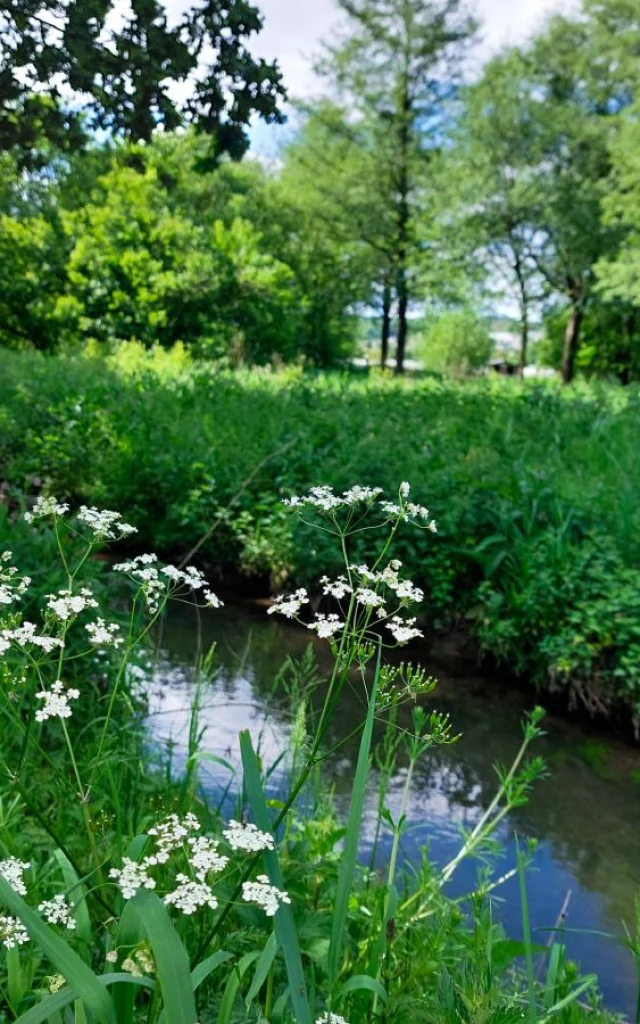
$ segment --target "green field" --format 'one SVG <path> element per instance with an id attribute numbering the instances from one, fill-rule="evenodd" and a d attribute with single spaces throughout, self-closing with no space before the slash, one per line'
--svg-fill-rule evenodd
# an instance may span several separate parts
<path id="1" fill-rule="evenodd" d="M 280 499 L 321 483 L 343 490 L 355 483 L 383 486 L 392 495 L 404 479 L 411 482 L 415 499 L 427 505 L 438 523 L 438 536 L 423 532 L 402 543 L 400 554 L 406 569 L 426 590 L 425 624 L 441 629 L 464 624 L 482 649 L 536 685 L 557 692 L 569 707 L 585 707 L 596 715 L 619 715 L 627 732 L 640 715 L 640 467 L 637 450 L 640 404 L 637 392 L 608 385 L 578 386 L 567 392 L 551 385 L 503 380 L 462 382 L 282 370 L 219 371 L 207 365 L 128 355 L 125 348 L 112 362 L 3 352 L 0 358 L 0 471 L 8 514 L 43 489 L 63 499 L 123 510 L 140 531 L 135 547 L 184 554 L 207 535 L 196 558 L 235 587 L 240 572 L 255 591 L 311 582 L 332 566 L 333 554 L 290 519 Z M 366 557 L 366 542 L 359 539 L 353 557 Z"/>

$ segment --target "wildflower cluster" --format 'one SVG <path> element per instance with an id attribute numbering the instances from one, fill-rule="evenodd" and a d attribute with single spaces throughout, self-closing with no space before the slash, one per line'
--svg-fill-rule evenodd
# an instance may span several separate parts
<path id="1" fill-rule="evenodd" d="M 39 496 L 36 500 L 32 509 L 24 514 L 24 518 L 28 523 L 32 523 L 37 519 L 49 516 L 60 517 L 64 516 L 69 510 L 69 505 L 65 503 L 59 503 L 55 497 L 49 497 Z"/>
<path id="2" fill-rule="evenodd" d="M 12 558 L 12 551 L 5 551 L 0 557 L 0 605 L 8 606 L 15 602 L 19 601 L 29 587 L 31 580 L 29 577 L 17 577 L 18 570 L 15 566 L 6 565 Z"/>
<path id="3" fill-rule="evenodd" d="M 73 713 L 69 705 L 70 701 L 79 699 L 80 691 L 75 688 L 66 688 L 61 680 L 57 680 L 52 685 L 50 690 L 42 690 L 36 694 L 37 699 L 43 702 L 43 706 L 36 711 L 35 716 L 36 721 L 42 722 L 52 718 L 69 719 Z"/>
<path id="4" fill-rule="evenodd" d="M 262 909 L 268 917 L 273 917 L 282 904 L 290 904 L 291 900 L 287 893 L 279 889 L 271 883 L 267 875 L 258 875 L 256 881 L 242 883 L 242 899 L 247 902 L 254 903 Z"/>
<path id="5" fill-rule="evenodd" d="M 60 590 L 57 595 L 49 595 L 47 606 L 56 618 L 65 622 L 78 615 L 87 608 L 97 608 L 98 604 L 89 588 L 83 588 L 75 595 L 69 589 Z"/>
<path id="6" fill-rule="evenodd" d="M 17 918 L 5 916 L 0 916 L 0 941 L 6 949 L 12 949 L 27 942 L 29 938 L 28 934 L 24 926 Z"/>
<path id="7" fill-rule="evenodd" d="M 169 597 L 183 592 L 192 593 L 202 591 L 206 607 L 218 608 L 222 606 L 222 601 L 210 590 L 203 574 L 192 565 L 183 570 L 171 565 L 160 565 L 155 554 L 143 554 L 125 562 L 114 565 L 114 571 L 124 573 L 141 588 L 148 606 L 153 613 L 157 612 L 161 603 Z"/>
<path id="8" fill-rule="evenodd" d="M 39 905 L 38 909 L 48 923 L 53 924 L 59 924 L 65 927 L 69 930 L 75 930 L 76 926 L 76 921 L 72 914 L 72 910 L 67 901 L 64 895 L 56 895 L 52 899 L 44 901 Z"/>
<path id="9" fill-rule="evenodd" d="M 30 863 L 22 861 L 14 857 L 10 857 L 0 862 L 0 874 L 19 895 L 26 896 L 27 892 L 26 886 L 24 882 L 24 872 L 30 868 Z"/>
<path id="10" fill-rule="evenodd" d="M 95 507 L 89 507 L 82 505 L 77 514 L 77 520 L 88 527 L 98 539 L 115 540 L 129 536 L 137 532 L 137 528 L 123 521 L 120 513 L 108 510 L 99 510 Z"/>
<path id="11" fill-rule="evenodd" d="M 325 1012 L 321 1017 L 317 1018 L 315 1024 L 348 1024 L 345 1018 L 337 1014 L 330 1012 Z"/>
<path id="12" fill-rule="evenodd" d="M 193 834 L 200 831 L 200 824 L 195 815 L 189 813 L 182 819 L 174 813 L 150 829 L 148 834 L 155 839 L 155 850 L 138 862 L 125 857 L 121 867 L 111 869 L 110 876 L 117 884 L 124 898 L 132 899 L 140 888 L 155 889 L 157 884 L 151 873 L 152 868 L 169 863 L 174 854 L 180 856 L 188 869 L 176 872 L 174 889 L 164 896 L 164 903 L 190 916 L 203 906 L 213 910 L 219 905 L 209 878 L 223 871 L 229 862 L 229 857 L 219 852 L 219 844 L 214 838 Z M 251 853 L 274 848 L 274 836 L 260 831 L 255 825 L 231 820 L 222 834 L 232 850 Z M 243 888 L 243 900 L 255 903 L 264 909 L 268 916 L 273 916 L 281 904 L 289 901 L 288 895 L 271 885 L 268 878 L 262 876 L 254 883 L 244 883 L 250 888 Z"/>
<path id="13" fill-rule="evenodd" d="M 88 623 L 85 627 L 89 637 L 90 642 L 96 647 L 101 649 L 107 646 L 112 646 L 116 648 L 123 644 L 124 640 L 119 634 L 119 628 L 117 624 L 106 624 L 102 618 L 98 618 L 95 623 Z"/>
<path id="14" fill-rule="evenodd" d="M 29 621 L 24 621 L 21 625 L 13 629 L 6 629 L 0 630 L 0 655 L 5 653 L 13 645 L 23 648 L 30 645 L 38 648 L 49 654 L 56 648 L 64 648 L 64 642 L 62 638 L 44 633 L 38 633 L 35 624 Z"/>
<path id="15" fill-rule="evenodd" d="M 430 516 L 429 510 L 425 506 L 409 501 L 410 487 L 409 482 L 403 482 L 399 487 L 398 501 L 377 500 L 382 493 L 382 488 L 356 485 L 341 494 L 336 494 L 331 486 L 320 486 L 312 487 L 307 495 L 290 497 L 283 500 L 284 505 L 300 510 L 311 508 L 321 515 L 327 515 L 335 521 L 335 515 L 340 511 L 346 511 L 351 515 L 355 507 L 361 504 L 366 505 L 365 512 L 375 507 L 381 511 L 386 521 L 393 520 L 399 522 L 411 521 L 418 525 L 424 525 L 433 532 L 437 532 L 435 521 Z"/>

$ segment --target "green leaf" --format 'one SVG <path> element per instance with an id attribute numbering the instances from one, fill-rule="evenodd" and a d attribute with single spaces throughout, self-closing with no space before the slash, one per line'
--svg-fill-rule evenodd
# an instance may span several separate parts
<path id="1" fill-rule="evenodd" d="M 275 958 L 277 951 L 277 938 L 275 932 L 272 932 L 266 943 L 258 961 L 250 988 L 245 1001 L 248 1010 L 253 1001 L 257 996 L 265 982 Z"/>
<path id="2" fill-rule="evenodd" d="M 87 890 L 80 880 L 76 871 L 62 850 L 56 849 L 53 854 L 54 858 L 57 862 L 63 877 L 65 886 L 70 899 L 74 905 L 73 915 L 76 922 L 76 934 L 82 941 L 86 948 L 86 955 L 90 956 L 93 945 L 91 922 L 87 904 Z"/>
<path id="3" fill-rule="evenodd" d="M 212 955 L 195 967 L 191 975 L 193 989 L 194 993 L 197 989 L 217 967 L 233 958 L 231 953 L 224 951 L 218 951 Z"/>
<path id="4" fill-rule="evenodd" d="M 361 739 L 344 844 L 339 873 L 333 916 L 328 971 L 328 987 L 331 992 L 337 978 L 342 939 L 357 860 L 361 824 L 363 815 L 365 796 L 370 767 L 370 753 L 381 658 L 381 653 L 379 648 L 376 670 L 370 695 L 366 719 Z"/>
<path id="5" fill-rule="evenodd" d="M 151 947 L 157 967 L 157 979 L 161 988 L 166 1015 L 171 1024 L 195 1024 L 197 1016 L 188 955 L 160 898 L 149 890 L 141 889 L 129 903 L 133 915 L 137 917 Z"/>
<path id="6" fill-rule="evenodd" d="M 98 1021 L 104 1024 L 116 1024 L 114 1005 L 109 995 L 94 973 L 63 939 L 58 936 L 41 918 L 36 912 L 29 907 L 4 878 L 0 876 L 0 898 L 10 911 L 22 921 L 31 938 L 55 967 L 57 971 L 65 977 L 76 998 L 82 999 Z M 195 1015 L 188 1024 L 194 1024 Z"/>
<path id="7" fill-rule="evenodd" d="M 217 1024 L 230 1024 L 235 1000 L 241 980 L 249 966 L 258 959 L 260 955 L 259 951 L 254 951 L 243 956 L 233 971 L 227 982 L 220 1005 L 217 1021 Z"/>
<path id="8" fill-rule="evenodd" d="M 311 1015 L 307 994 L 298 938 L 292 911 L 289 905 L 285 904 L 280 906 L 274 918 L 275 932 L 283 954 L 291 995 L 295 1024 L 311 1024 Z M 240 732 L 240 744 L 245 784 L 254 814 L 256 826 L 266 832 L 271 832 L 272 826 L 266 802 L 257 758 L 252 745 L 250 734 L 247 730 Z M 284 887 L 282 874 L 276 850 L 265 850 L 262 855 L 266 871 L 272 883 L 281 889 Z"/>
<path id="9" fill-rule="evenodd" d="M 590 989 L 597 985 L 599 978 L 595 975 L 589 975 L 569 994 L 551 1007 L 546 1015 L 540 1019 L 539 1024 L 546 1024 L 553 1019 L 554 1016 L 576 1001 L 581 996 Z"/>
<path id="10" fill-rule="evenodd" d="M 197 751 L 187 759 L 187 767 L 189 767 L 193 764 L 205 761 L 216 763 L 226 768 L 231 774 L 236 775 L 236 769 L 230 762 L 215 754 L 204 751 Z"/>
<path id="11" fill-rule="evenodd" d="M 380 981 L 369 975 L 357 975 L 351 977 L 339 990 L 336 996 L 337 1001 L 341 999 L 350 993 L 357 991 L 368 991 L 374 994 L 383 1001 L 387 1001 L 387 993 L 385 988 Z"/>

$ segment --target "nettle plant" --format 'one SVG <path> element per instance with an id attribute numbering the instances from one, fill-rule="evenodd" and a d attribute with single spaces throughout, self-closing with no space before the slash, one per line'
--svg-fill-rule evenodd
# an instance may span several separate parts
<path id="1" fill-rule="evenodd" d="M 326 486 L 285 502 L 303 520 L 334 536 L 344 558 L 344 574 L 319 582 L 327 608 L 303 624 L 330 643 L 334 658 L 322 705 L 296 752 L 290 790 L 283 801 L 268 800 L 265 775 L 248 731 L 239 734 L 248 814 L 222 823 L 191 786 L 181 789 L 181 806 L 161 807 L 157 795 L 144 807 L 144 790 L 126 791 L 127 749 L 136 734 L 126 724 L 135 718 L 131 680 L 136 649 L 143 645 L 172 598 L 216 609 L 221 603 L 197 568 L 165 565 L 149 553 L 112 565 L 133 587 L 127 619 L 110 622 L 82 574 L 101 547 L 136 532 L 118 513 L 83 507 L 74 515 L 54 498 L 40 498 L 25 518 L 52 528 L 67 581 L 64 588 L 46 598 L 40 623 L 26 621 L 19 610 L 32 581 L 21 576 L 6 552 L 0 564 L 0 653 L 2 657 L 2 728 L 15 739 L 0 750 L 0 769 L 7 792 L 13 785 L 25 827 L 1 827 L 0 892 L 0 938 L 6 961 L 0 989 L 7 1012 L 24 1024 L 74 1022 L 193 1024 L 204 1018 L 198 1000 L 205 991 L 221 992 L 215 1019 L 229 1022 L 240 983 L 251 965 L 254 975 L 244 1003 L 246 1020 L 328 1024 L 375 1019 L 388 996 L 382 971 L 390 935 L 401 927 L 412 929 L 428 915 L 435 889 L 417 890 L 401 916 L 395 878 L 414 764 L 434 745 L 454 741 L 448 716 L 424 710 L 419 702 L 435 684 L 418 666 L 384 664 L 384 651 L 421 636 L 412 609 L 423 598 L 420 589 L 401 575 L 401 564 L 389 557 L 395 536 L 405 526 L 436 531 L 427 509 L 409 500 L 409 484 L 401 484 L 396 501 L 386 501 L 378 488 L 354 487 L 339 496 Z M 304 968 L 295 904 L 284 883 L 290 820 L 307 781 L 328 755 L 326 736 L 345 685 L 358 685 L 363 698 L 360 744 L 330 919 L 330 938 L 311 986 Z M 345 942 L 371 758 L 374 720 L 405 703 L 413 705 L 412 728 L 403 735 L 410 763 L 399 818 L 385 817 L 393 832 L 392 852 L 380 912 L 369 916 L 368 967 L 357 966 Z M 523 760 L 528 746 L 540 731 L 537 711 L 526 725 L 522 747 L 511 769 L 501 774 L 498 793 L 451 862 L 439 873 L 436 890 L 450 878 L 460 861 L 484 847 L 509 808 L 521 802 L 542 770 L 541 762 Z M 62 815 L 48 815 L 29 790 L 29 777 L 46 778 L 53 808 L 70 807 L 68 828 L 85 830 L 84 856 L 54 826 Z M 381 551 L 373 565 L 353 564 L 348 551 L 355 533 L 379 530 Z M 276 599 L 269 612 L 302 621 L 310 601 L 306 589 Z M 247 907 L 262 916 L 257 949 L 237 948 L 239 920 L 246 926 Z M 273 920 L 273 929 L 264 940 L 265 925 Z"/>

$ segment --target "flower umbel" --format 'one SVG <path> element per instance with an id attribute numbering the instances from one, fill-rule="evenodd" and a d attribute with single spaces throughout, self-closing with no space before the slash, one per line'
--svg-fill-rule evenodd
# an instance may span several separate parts
<path id="1" fill-rule="evenodd" d="M 290 904 L 291 900 L 286 892 L 279 889 L 270 883 L 270 879 L 265 875 L 259 875 L 255 882 L 243 882 L 242 887 L 242 899 L 247 902 L 255 903 L 265 911 L 266 916 L 271 917 L 275 916 L 281 904 Z"/>
<path id="2" fill-rule="evenodd" d="M 247 852 L 258 852 L 266 849 L 274 850 L 274 839 L 272 835 L 261 831 L 252 823 L 243 824 L 236 820 L 229 820 L 227 829 L 223 830 L 223 834 L 232 849 Z"/>
<path id="3" fill-rule="evenodd" d="M 37 693 L 36 698 L 44 702 L 44 706 L 35 712 L 36 721 L 43 722 L 50 718 L 69 719 L 72 715 L 72 710 L 69 705 L 69 701 L 79 699 L 80 691 L 75 688 L 65 688 L 63 681 L 58 680 L 52 684 L 50 691 L 43 690 Z"/>

